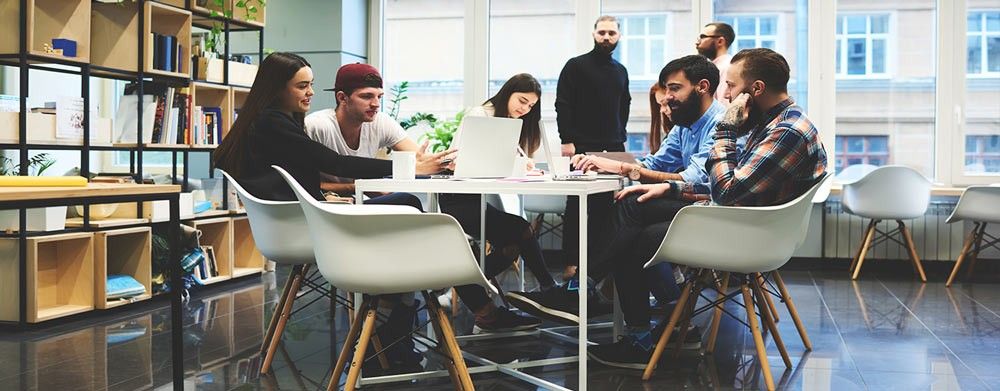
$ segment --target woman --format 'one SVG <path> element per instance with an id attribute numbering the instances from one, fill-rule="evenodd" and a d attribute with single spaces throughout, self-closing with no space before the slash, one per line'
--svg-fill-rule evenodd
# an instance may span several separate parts
<path id="1" fill-rule="evenodd" d="M 665 106 L 661 106 L 659 102 L 663 101 L 665 97 L 665 90 L 659 87 L 658 83 L 654 83 L 651 87 L 649 93 L 649 100 L 651 120 L 650 131 L 648 138 L 648 142 L 650 149 L 649 154 L 655 154 L 658 150 L 662 142 L 674 125 L 668 115 L 670 110 Z"/>
<path id="2" fill-rule="evenodd" d="M 540 247 L 528 222 L 519 216 L 506 213 L 491 205 L 487 205 L 486 239 L 493 247 L 493 252 L 487 256 L 485 275 L 491 278 L 507 268 L 519 254 L 524 258 L 526 265 L 539 282 L 543 290 L 553 287 L 555 283 L 548 271 Z M 514 76 L 507 81 L 496 94 L 481 105 L 466 110 L 465 116 L 487 116 L 523 119 L 519 141 L 520 148 L 530 156 L 539 148 L 542 136 L 540 128 L 540 104 L 541 88 L 537 80 L 529 74 L 522 73 Z M 492 332 L 522 330 L 537 327 L 541 322 L 536 318 L 517 315 L 505 308 L 496 308 L 482 287 L 470 285 L 455 288 L 463 301 L 475 314 L 478 330 Z M 480 233 L 480 198 L 476 195 L 443 194 L 440 198 L 441 211 L 456 218 L 467 234 L 478 237 Z M 463 135 L 461 125 L 455 136 L 456 141 Z"/>
<path id="3" fill-rule="evenodd" d="M 263 60 L 251 89 L 237 119 L 214 153 L 214 166 L 225 170 L 253 195 L 267 200 L 296 200 L 293 191 L 271 165 L 283 166 L 315 199 L 323 200 L 320 185 L 320 172 L 348 178 L 380 178 L 391 174 L 391 161 L 341 155 L 310 139 L 304 132 L 304 115 L 310 108 L 313 92 L 313 74 L 310 64 L 303 58 L 292 53 L 274 52 Z M 444 164 L 444 157 L 452 151 L 429 155 L 418 154 L 417 174 L 431 174 L 439 172 Z M 419 200 L 411 195 L 403 193 L 371 200 L 377 203 L 405 204 L 420 208 Z"/>

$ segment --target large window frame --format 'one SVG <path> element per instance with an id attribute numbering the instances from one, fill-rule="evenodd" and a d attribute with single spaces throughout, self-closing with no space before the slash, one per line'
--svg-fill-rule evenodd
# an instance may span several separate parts
<path id="1" fill-rule="evenodd" d="M 889 79 L 895 71 L 898 50 L 892 38 L 898 36 L 898 23 L 895 11 L 883 10 L 838 12 L 837 3 L 824 0 L 806 0 L 809 8 L 807 37 L 809 73 L 800 77 L 808 78 L 810 107 L 824 107 L 809 113 L 826 147 L 832 172 L 837 154 L 836 135 L 836 80 Z M 965 1 L 937 0 L 935 23 L 938 29 L 936 58 L 935 123 L 935 181 L 937 186 L 960 186 L 1000 182 L 1000 174 L 968 174 L 964 172 L 965 133 L 964 126 L 966 72 L 968 7 Z M 887 34 L 886 73 L 874 75 L 842 75 L 837 72 L 836 61 L 837 42 L 843 34 L 837 35 L 837 16 L 858 14 L 881 14 L 889 16 Z M 482 100 L 488 90 L 489 0 L 465 0 L 465 16 L 466 20 L 464 90 L 467 104 L 472 104 Z M 577 52 L 582 54 L 591 48 L 593 22 L 601 13 L 601 0 L 576 0 L 575 44 Z M 375 0 L 370 7 L 370 62 L 380 67 L 382 15 L 386 0 Z M 693 16 L 696 20 L 691 31 L 674 31 L 673 34 L 689 34 L 693 37 L 700 33 L 701 27 L 712 21 L 714 3 L 709 0 L 691 0 Z M 841 63 L 842 73 L 846 73 L 846 67 Z M 781 46 L 779 19 L 779 51 Z M 871 45 L 866 44 L 866 51 L 870 51 Z"/>
<path id="2" fill-rule="evenodd" d="M 738 13 L 729 13 L 719 14 L 716 18 L 720 21 L 730 24 L 736 33 L 736 38 L 729 48 L 729 53 L 736 54 L 739 50 L 748 48 L 740 45 L 741 41 L 753 40 L 752 48 L 766 47 L 761 42 L 770 41 L 774 43 L 772 49 L 779 52 L 783 52 L 785 48 L 783 40 L 781 36 L 778 32 L 782 31 L 784 21 L 782 15 L 770 13 Z M 740 28 L 743 20 L 747 18 L 754 18 L 754 34 L 749 35 L 740 33 Z M 774 23 L 774 34 L 761 34 L 761 19 L 772 18 Z"/>
<path id="3" fill-rule="evenodd" d="M 1000 70 L 992 71 L 988 70 L 988 39 L 992 37 L 996 37 L 1000 38 L 1000 27 L 996 30 L 990 30 L 986 19 L 987 15 L 994 13 L 1000 15 L 1000 9 L 971 9 L 966 12 L 967 15 L 974 13 L 978 13 L 980 18 L 980 27 L 978 31 L 969 31 L 968 25 L 966 31 L 968 44 L 968 39 L 976 38 L 979 42 L 979 60 L 980 72 L 969 72 L 966 66 L 966 75 L 971 78 L 1000 78 Z M 966 45 L 967 55 L 969 49 Z M 967 65 L 969 60 L 967 57 L 966 61 Z M 1000 57 L 1000 52 L 996 54 Z"/>
<path id="4" fill-rule="evenodd" d="M 896 53 L 893 36 L 897 36 L 896 31 L 896 22 L 895 13 L 890 11 L 874 11 L 858 12 L 851 11 L 847 12 L 838 12 L 836 16 L 837 31 L 835 36 L 836 42 L 836 50 L 835 59 L 837 72 L 835 76 L 839 79 L 887 79 L 892 77 L 894 68 L 894 57 Z M 865 68 L 864 73 L 852 74 L 848 71 L 851 51 L 849 43 L 855 40 L 864 40 L 864 58 Z M 884 56 L 881 73 L 875 70 L 874 53 L 875 41 L 882 41 Z M 849 27 L 850 18 L 865 17 L 865 29 L 864 33 L 850 32 Z M 877 17 L 885 17 L 886 26 L 884 32 L 873 32 L 873 19 Z"/>
<path id="5" fill-rule="evenodd" d="M 653 54 L 653 43 L 661 43 L 661 56 L 671 52 L 672 47 L 669 33 L 673 22 L 672 13 L 667 12 L 659 13 L 626 13 L 614 14 L 619 18 L 622 38 L 613 54 L 615 58 L 630 70 L 630 79 L 641 80 L 656 80 L 664 62 L 662 58 L 658 61 L 651 61 Z M 637 42 L 642 42 L 642 64 L 644 69 L 641 73 L 635 69 L 635 65 L 631 59 Z M 664 29 L 662 34 L 650 34 L 651 22 L 652 17 L 662 17 Z M 636 34 L 628 33 L 634 23 L 640 21 L 644 24 L 645 34 Z"/>

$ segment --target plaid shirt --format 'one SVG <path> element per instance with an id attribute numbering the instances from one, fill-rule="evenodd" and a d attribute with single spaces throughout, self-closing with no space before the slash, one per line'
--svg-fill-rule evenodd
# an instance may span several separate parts
<path id="1" fill-rule="evenodd" d="M 827 157 L 823 146 L 818 137 L 818 131 L 800 108 L 789 98 L 768 111 L 750 131 L 745 149 L 741 153 L 736 148 L 737 131 L 720 125 L 716 130 L 715 143 L 706 164 L 712 187 L 712 201 L 720 205 L 737 206 L 765 206 L 782 204 L 806 192 L 826 171 Z"/>

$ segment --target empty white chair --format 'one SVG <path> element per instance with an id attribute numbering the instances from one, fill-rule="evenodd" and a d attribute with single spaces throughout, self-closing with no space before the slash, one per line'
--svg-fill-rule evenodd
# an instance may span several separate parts
<path id="1" fill-rule="evenodd" d="M 649 267 L 662 262 L 669 262 L 695 269 L 698 276 L 687 281 L 643 375 L 644 381 L 650 378 L 674 328 L 683 314 L 690 316 L 701 290 L 707 288 L 725 292 L 731 274 L 736 276 L 745 303 L 747 322 L 753 335 L 759 360 L 768 389 L 774 390 L 774 384 L 767 360 L 767 354 L 754 309 L 755 303 L 760 312 L 762 325 L 768 328 L 778 347 L 786 366 L 792 366 L 764 298 L 760 274 L 776 270 L 785 264 L 804 240 L 814 197 L 828 177 L 824 177 L 807 192 L 782 205 L 762 207 L 690 206 L 681 209 L 673 219 L 657 252 L 645 266 Z M 717 332 L 719 319 L 713 319 L 712 332 Z M 725 246 L 718 245 L 718 237 L 728 238 Z M 789 307 L 792 317 L 800 324 L 793 307 Z M 720 282 L 714 278 L 716 272 L 725 275 Z"/>
<path id="2" fill-rule="evenodd" d="M 971 275 L 980 251 L 984 248 L 995 247 L 1000 249 L 1000 240 L 985 232 L 988 223 L 1000 223 L 1000 183 L 988 186 L 969 186 L 963 193 L 953 212 L 945 222 L 950 223 L 972 221 L 974 225 L 965 242 L 945 286 L 950 286 L 956 277 L 959 270 L 963 263 L 968 257 L 972 258 L 966 275 Z M 984 237 L 990 240 L 983 245 Z"/>
<path id="3" fill-rule="evenodd" d="M 872 171 L 878 168 L 878 166 L 867 164 L 855 164 L 842 169 L 835 177 L 836 181 L 842 184 L 852 183 L 862 178 Z"/>
<path id="4" fill-rule="evenodd" d="M 843 185 L 842 204 L 846 212 L 870 220 L 858 251 L 851 265 L 852 279 L 858 278 L 868 249 L 885 240 L 890 240 L 900 244 L 907 248 L 908 254 L 922 282 L 926 282 L 926 277 L 909 231 L 902 220 L 917 218 L 924 215 L 929 205 L 931 188 L 931 182 L 917 171 L 905 166 L 884 166 L 873 170 L 857 181 Z M 887 233 L 877 229 L 876 225 L 883 220 L 896 220 L 897 228 Z M 900 234 L 904 241 L 897 239 L 895 234 Z"/>
<path id="5" fill-rule="evenodd" d="M 446 214 L 424 213 L 409 206 L 324 204 L 315 200 L 283 168 L 272 166 L 281 173 L 297 195 L 309 226 L 309 234 L 313 239 L 315 256 L 320 273 L 333 285 L 350 291 L 370 295 L 361 304 L 333 370 L 329 389 L 335 389 L 356 338 L 357 344 L 344 389 L 352 390 L 356 384 L 367 346 L 375 325 L 376 304 L 380 295 L 420 291 L 424 296 L 441 345 L 450 361 L 448 368 L 457 389 L 473 390 L 473 385 L 448 318 L 438 305 L 437 296 L 430 291 L 459 285 L 476 284 L 496 293 L 481 271 L 461 227 L 455 219 Z"/>

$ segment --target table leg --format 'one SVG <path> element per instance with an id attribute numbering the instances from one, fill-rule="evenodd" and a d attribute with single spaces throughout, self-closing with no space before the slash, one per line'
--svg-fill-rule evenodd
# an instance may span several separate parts
<path id="1" fill-rule="evenodd" d="M 588 224 L 587 207 L 588 196 L 585 194 L 579 196 L 579 260 L 578 265 L 579 293 L 578 299 L 579 311 L 578 369 L 579 373 L 578 380 L 578 390 L 582 391 L 587 389 L 587 364 L 588 358 L 587 354 L 588 338 L 587 330 L 588 318 L 587 308 L 588 298 L 588 256 L 587 247 L 588 239 L 587 233 Z"/>

